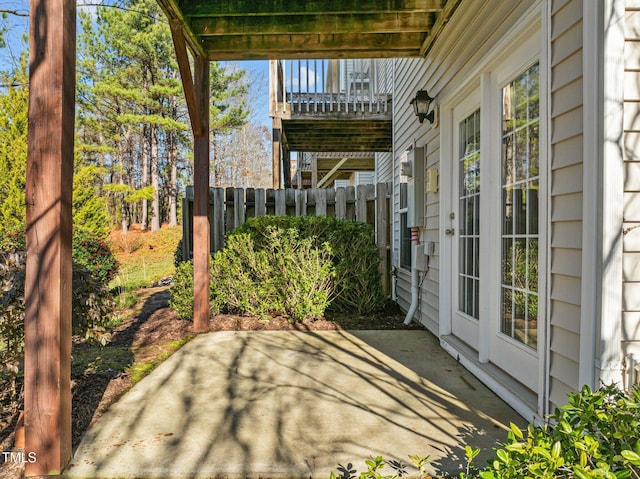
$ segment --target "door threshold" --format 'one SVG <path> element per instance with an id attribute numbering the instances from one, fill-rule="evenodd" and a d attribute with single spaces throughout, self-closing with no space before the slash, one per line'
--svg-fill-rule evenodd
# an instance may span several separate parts
<path id="1" fill-rule="evenodd" d="M 442 347 L 475 376 L 509 405 L 519 414 L 528 421 L 535 424 L 539 424 L 545 421 L 537 411 L 538 399 L 537 394 L 495 365 L 491 363 L 479 363 L 477 351 L 453 335 L 444 335 L 439 338 Z"/>

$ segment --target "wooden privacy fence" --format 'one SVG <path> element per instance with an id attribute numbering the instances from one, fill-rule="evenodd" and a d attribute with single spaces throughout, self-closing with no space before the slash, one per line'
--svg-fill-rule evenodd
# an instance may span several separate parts
<path id="1" fill-rule="evenodd" d="M 376 243 L 382 259 L 380 269 L 385 295 L 390 291 L 390 223 L 389 218 L 391 194 L 391 183 L 379 183 L 375 185 L 362 185 L 333 189 L 292 189 L 210 188 L 208 215 L 210 227 L 210 247 L 212 255 L 223 247 L 226 233 L 243 224 L 247 218 L 268 215 L 291 216 L 324 216 L 365 222 L 375 227 L 376 235 Z M 193 258 L 193 206 L 194 190 L 190 185 L 183 200 L 183 258 Z"/>

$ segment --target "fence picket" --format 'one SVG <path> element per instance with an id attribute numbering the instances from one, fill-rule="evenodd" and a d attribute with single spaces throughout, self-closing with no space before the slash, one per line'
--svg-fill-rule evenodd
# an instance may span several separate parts
<path id="1" fill-rule="evenodd" d="M 255 189 L 255 216 L 258 217 L 265 216 L 266 212 L 266 193 L 264 189 Z"/>
<path id="2" fill-rule="evenodd" d="M 390 207 L 391 185 L 387 183 L 380 183 L 376 185 L 363 185 L 343 187 L 335 189 L 284 190 L 241 188 L 209 188 L 209 213 L 211 248 L 213 253 L 223 248 L 226 233 L 242 224 L 250 217 L 259 217 L 268 214 L 305 216 L 309 215 L 334 217 L 341 219 L 364 221 L 376 227 L 376 241 L 382 261 L 380 268 L 385 292 L 389 293 L 390 243 Z M 194 191 L 192 186 L 186 188 L 186 193 L 183 203 L 183 258 L 191 258 L 193 250 L 192 224 Z"/>
<path id="3" fill-rule="evenodd" d="M 285 190 L 280 189 L 275 191 L 275 216 L 286 216 L 286 201 Z"/>

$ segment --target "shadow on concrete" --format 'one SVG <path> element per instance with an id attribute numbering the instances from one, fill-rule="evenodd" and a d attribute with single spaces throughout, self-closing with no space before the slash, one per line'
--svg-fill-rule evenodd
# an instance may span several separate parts
<path id="1" fill-rule="evenodd" d="M 137 331 L 161 305 L 167 305 L 169 294 L 167 290 L 160 290 L 148 296 L 135 318 L 124 328 L 117 330 L 112 340 L 104 347 L 96 346 L 85 343 L 73 345 L 72 354 L 74 358 L 72 365 L 72 382 L 73 386 L 72 407 L 72 439 L 73 447 L 77 447 L 79 443 L 83 432 L 88 429 L 99 406 L 103 396 L 111 380 L 121 374 L 122 367 L 115 369 L 107 367 L 92 367 L 89 371 L 77 367 L 73 368 L 74 363 L 86 363 L 92 360 L 97 363 L 96 357 L 101 357 L 108 363 L 109 352 L 117 348 L 119 356 L 118 361 L 120 367 L 127 363 L 132 364 L 134 360 L 133 353 L 129 353 L 126 358 L 122 356 L 122 351 L 131 348 Z"/>
<path id="2" fill-rule="evenodd" d="M 362 471 L 364 460 L 373 454 L 407 463 L 407 454 L 429 454 L 438 472 L 456 472 L 463 461 L 465 444 L 485 449 L 485 459 L 499 440 L 504 440 L 510 420 L 523 425 L 523 420 L 440 348 L 436 338 L 426 331 L 328 331 L 324 332 L 218 332 L 197 337 L 170 358 L 120 400 L 83 438 L 68 472 L 70 477 L 136 477 L 157 478 L 242 477 L 328 477 L 330 471 L 349 461 Z"/>

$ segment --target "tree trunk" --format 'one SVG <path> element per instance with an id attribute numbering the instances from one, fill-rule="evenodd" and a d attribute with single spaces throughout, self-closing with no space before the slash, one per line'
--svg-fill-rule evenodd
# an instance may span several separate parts
<path id="1" fill-rule="evenodd" d="M 146 125 L 143 129 L 142 146 L 141 188 L 148 186 L 149 166 L 149 129 Z M 145 197 L 142 202 L 141 230 L 146 231 L 148 227 L 148 201 Z"/>
<path id="2" fill-rule="evenodd" d="M 159 189 L 158 140 L 157 126 L 153 125 L 151 128 L 151 181 L 153 189 L 152 210 L 151 230 L 152 232 L 160 230 L 160 212 Z"/>
<path id="3" fill-rule="evenodd" d="M 169 136 L 169 142 L 168 159 L 170 171 L 170 178 L 168 194 L 169 200 L 169 226 L 173 227 L 177 225 L 177 178 L 178 174 L 177 163 L 177 140 L 175 134 L 171 133 Z"/>
<path id="4" fill-rule="evenodd" d="M 126 172 L 128 171 L 125 164 L 125 159 L 127 139 L 127 132 L 123 130 L 123 139 L 118 142 L 119 148 L 118 157 L 118 161 L 120 169 L 119 178 L 119 184 L 123 186 L 127 184 Z M 124 234 L 128 233 L 129 221 L 127 204 L 124 198 L 124 192 L 121 195 L 121 205 L 120 209 L 121 213 L 121 225 L 122 233 Z"/>

